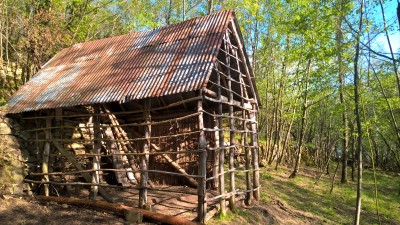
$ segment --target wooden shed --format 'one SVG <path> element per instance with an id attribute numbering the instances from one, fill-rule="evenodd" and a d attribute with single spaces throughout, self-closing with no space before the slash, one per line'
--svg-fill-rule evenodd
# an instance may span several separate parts
<path id="1" fill-rule="evenodd" d="M 171 191 L 160 187 L 171 186 L 183 186 L 175 196 L 188 192 L 197 195 L 197 219 L 203 223 L 210 204 L 219 204 L 221 212 L 225 210 L 226 201 L 232 208 L 238 200 L 245 200 L 246 204 L 251 204 L 252 199 L 258 200 L 260 196 L 258 165 L 257 123 L 256 116 L 259 104 L 254 77 L 243 43 L 243 39 L 233 10 L 229 10 L 202 17 L 192 19 L 176 24 L 144 32 L 138 32 L 77 44 L 62 50 L 49 60 L 35 76 L 14 94 L 8 105 L 8 116 L 17 120 L 31 136 L 26 141 L 26 147 L 29 152 L 29 175 L 24 181 L 42 187 L 44 195 L 51 195 L 52 188 L 78 186 L 89 187 L 92 199 L 98 194 L 108 201 L 113 201 L 113 195 L 107 192 L 113 188 L 136 191 L 137 203 L 140 208 L 153 203 L 148 200 L 148 194 L 154 191 Z M 245 184 L 235 184 L 235 176 L 245 176 Z"/>

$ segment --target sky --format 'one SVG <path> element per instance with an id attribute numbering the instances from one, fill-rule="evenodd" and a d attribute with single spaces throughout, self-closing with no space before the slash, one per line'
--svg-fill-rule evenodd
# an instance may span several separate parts
<path id="1" fill-rule="evenodd" d="M 388 26 L 393 25 L 394 30 L 393 28 L 389 33 L 389 37 L 394 54 L 395 53 L 400 53 L 400 32 L 399 23 L 397 17 L 397 0 L 390 0 L 385 3 L 384 7 L 385 15 L 387 22 Z M 376 50 L 383 53 L 390 53 L 390 51 L 386 36 L 384 33 L 376 37 L 376 41 L 373 47 L 375 51 Z M 382 21 L 381 9 L 378 3 L 376 6 L 376 13 L 374 16 L 376 24 L 377 23 L 381 23 Z M 381 24 L 382 26 L 383 28 L 383 24 Z"/>

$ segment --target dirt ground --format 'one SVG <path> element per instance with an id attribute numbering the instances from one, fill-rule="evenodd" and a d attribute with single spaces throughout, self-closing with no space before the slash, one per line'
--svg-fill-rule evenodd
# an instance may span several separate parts
<path id="1" fill-rule="evenodd" d="M 65 225 L 92 224 L 100 225 L 107 224 L 126 224 L 123 215 L 118 215 L 113 212 L 107 212 L 79 206 L 54 203 L 45 203 L 37 201 L 34 197 L 25 197 L 6 195 L 0 194 L 0 225 L 15 224 L 61 224 Z M 279 197 L 270 195 L 267 202 L 261 201 L 248 207 L 245 206 L 239 207 L 233 218 L 224 219 L 211 218 L 207 224 L 271 224 L 331 224 L 333 221 L 328 221 L 313 214 L 301 211 L 285 203 Z M 153 191 L 148 193 L 148 200 L 152 205 L 153 211 L 167 215 L 183 217 L 192 220 L 196 217 L 197 197 L 194 189 L 193 194 L 183 193 L 191 191 L 186 187 L 169 186 L 160 189 L 167 189 L 163 191 Z M 137 196 L 138 196 L 137 190 L 129 189 L 119 190 L 111 189 L 107 190 L 117 203 L 132 206 L 137 206 L 138 202 Z M 85 199 L 89 194 L 88 189 L 81 189 L 73 192 L 72 196 Z M 206 198 L 211 198 L 219 194 L 214 191 L 209 191 Z M 209 202 L 208 207 L 215 208 L 217 202 Z M 146 220 L 144 224 L 154 224 Z M 282 175 L 282 179 L 286 179 L 287 176 Z M 103 200 L 99 196 L 97 200 Z"/>
<path id="2" fill-rule="evenodd" d="M 35 200 L 34 198 L 6 196 L 2 196 L 0 200 L 0 224 L 5 225 L 17 225 L 40 224 L 57 225 L 61 224 L 66 225 L 95 224 L 103 225 L 110 224 L 121 225 L 125 223 L 123 217 L 110 213 L 103 212 L 81 207 L 57 204 L 58 203 L 41 203 Z"/>
<path id="3" fill-rule="evenodd" d="M 18 224 L 22 225 L 29 224 L 47 224 L 52 225 L 58 224 L 69 225 L 92 224 L 102 225 L 111 224 L 119 225 L 126 224 L 122 215 L 116 215 L 116 213 L 100 211 L 84 207 L 54 203 L 45 203 L 39 202 L 32 197 L 3 196 L 0 200 L 0 224 L 9 225 L 13 225 Z M 211 219 L 208 224 L 296 224 L 319 224 L 323 221 L 314 216 L 294 209 L 282 203 L 279 199 L 275 199 L 268 204 L 260 203 L 248 208 L 242 208 L 241 211 L 246 213 L 246 215 L 236 215 L 234 220 L 224 222 Z M 155 224 L 147 222 L 145 224 Z"/>

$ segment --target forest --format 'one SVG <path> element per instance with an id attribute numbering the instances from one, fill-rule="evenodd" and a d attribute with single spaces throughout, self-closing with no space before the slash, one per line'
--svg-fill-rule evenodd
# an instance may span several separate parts
<path id="1" fill-rule="evenodd" d="M 351 218 L 342 223 L 360 223 L 360 213 L 362 209 L 363 173 L 368 184 L 371 180 L 372 208 L 368 211 L 379 218 L 379 199 L 386 195 L 399 207 L 400 185 L 400 69 L 400 0 L 351 1 L 347 0 L 284 0 L 280 1 L 262 0 L 164 0 L 160 1 L 142 0 L 0 0 L 0 105 L 5 105 L 13 93 L 24 84 L 51 58 L 60 50 L 75 44 L 128 33 L 134 31 L 145 31 L 226 9 L 234 9 L 243 35 L 247 53 L 250 59 L 262 105 L 258 115 L 260 165 L 271 174 L 285 171 L 290 185 L 297 179 L 306 182 L 318 182 L 321 178 L 331 193 L 335 185 L 341 187 L 337 191 L 348 191 L 357 196 L 349 203 L 352 207 Z M 379 192 L 387 183 L 386 174 L 391 174 L 389 193 Z M 264 175 L 263 192 L 268 190 L 268 180 L 275 177 L 271 175 Z M 316 176 L 310 177 L 302 175 L 302 170 L 312 168 Z M 394 212 L 383 212 L 384 216 L 389 217 Z M 354 184 L 349 189 L 348 183 Z"/>

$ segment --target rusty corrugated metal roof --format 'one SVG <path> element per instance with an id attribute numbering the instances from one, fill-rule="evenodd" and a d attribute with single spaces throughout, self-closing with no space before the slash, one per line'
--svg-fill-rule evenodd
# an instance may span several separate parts
<path id="1" fill-rule="evenodd" d="M 10 100 L 8 113 L 18 113 L 26 111 L 32 111 L 49 108 L 54 108 L 112 102 L 123 102 L 138 99 L 161 96 L 197 90 L 202 88 L 207 77 L 211 72 L 212 64 L 216 57 L 225 31 L 233 14 L 233 10 L 217 12 L 208 16 L 196 18 L 176 24 L 157 29 L 144 32 L 137 32 L 78 44 L 62 50 L 44 65 L 42 69 L 28 82 L 17 91 Z"/>

